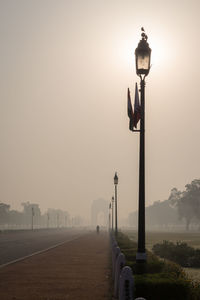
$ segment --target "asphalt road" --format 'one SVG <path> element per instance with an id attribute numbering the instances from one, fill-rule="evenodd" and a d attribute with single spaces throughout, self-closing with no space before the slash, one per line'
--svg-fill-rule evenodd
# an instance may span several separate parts
<path id="1" fill-rule="evenodd" d="M 87 232 L 86 230 L 64 229 L 43 229 L 45 230 L 40 229 L 40 230 L 31 231 L 27 230 L 21 231 L 9 231 L 0 233 L 0 266 L 32 254 L 36 252 L 41 251 L 54 246 L 55 245 L 69 241 L 79 237 Z"/>

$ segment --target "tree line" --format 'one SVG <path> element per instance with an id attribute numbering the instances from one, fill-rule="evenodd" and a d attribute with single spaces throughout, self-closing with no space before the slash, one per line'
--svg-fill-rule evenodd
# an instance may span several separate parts
<path id="1" fill-rule="evenodd" d="M 0 203 L 0 224 L 2 228 L 2 225 L 9 227 L 24 228 L 31 228 L 29 229 L 38 228 L 53 228 L 73 226 L 77 226 L 81 225 L 82 221 L 81 217 L 77 216 L 72 218 L 68 212 L 63 210 L 59 209 L 48 208 L 48 210 L 42 214 L 39 205 L 35 203 L 25 202 L 21 203 L 22 207 L 23 207 L 23 211 L 11 210 L 9 205 L 4 203 Z"/>
<path id="2" fill-rule="evenodd" d="M 193 181 L 185 186 L 185 190 L 181 191 L 174 187 L 171 191 L 169 196 L 167 200 L 161 201 L 156 201 L 151 205 L 146 208 L 146 224 L 148 228 L 156 229 L 157 226 L 160 229 L 169 229 L 172 227 L 178 227 L 180 228 L 185 227 L 186 230 L 189 230 L 190 226 L 193 225 L 198 228 L 200 225 L 200 179 L 194 179 Z M 129 226 L 133 227 L 137 227 L 138 217 L 138 212 L 136 211 L 129 214 L 128 222 Z"/>

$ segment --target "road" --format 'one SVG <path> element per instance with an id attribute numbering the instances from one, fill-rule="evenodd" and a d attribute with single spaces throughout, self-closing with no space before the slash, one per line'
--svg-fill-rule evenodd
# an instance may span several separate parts
<path id="1" fill-rule="evenodd" d="M 38 299 L 65 300 L 75 300 L 79 299 L 84 300 L 92 299 L 99 300 L 107 300 L 111 299 L 111 290 L 110 249 L 109 236 L 108 232 L 101 232 L 98 234 L 92 229 L 89 233 L 82 235 L 70 242 L 64 244 L 49 251 L 34 255 L 26 259 L 0 269 L 0 300 L 34 300 Z"/>
<path id="2" fill-rule="evenodd" d="M 84 230 L 66 229 L 45 229 L 43 230 L 39 230 L 31 231 L 27 230 L 19 231 L 11 231 L 0 233 L 0 266 L 1 266 L 15 260 L 17 260 L 30 255 L 36 252 L 41 251 L 59 244 L 75 239 L 89 231 Z"/>

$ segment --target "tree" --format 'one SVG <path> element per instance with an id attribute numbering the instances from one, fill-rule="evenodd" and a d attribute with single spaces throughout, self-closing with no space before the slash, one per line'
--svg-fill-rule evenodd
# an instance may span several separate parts
<path id="1" fill-rule="evenodd" d="M 9 213 L 10 205 L 8 205 L 4 203 L 0 203 L 0 224 L 10 223 L 9 222 Z"/>
<path id="2" fill-rule="evenodd" d="M 186 222 L 186 230 L 188 231 L 192 220 L 194 217 L 194 210 L 188 197 L 187 193 L 183 193 L 183 194 L 178 203 L 177 202 L 177 206 L 179 214 L 180 219 L 184 218 Z"/>
<path id="3" fill-rule="evenodd" d="M 197 219 L 200 223 L 200 179 L 196 179 L 191 182 L 191 183 L 186 185 L 185 188 L 186 188 L 184 192 L 179 191 L 175 188 L 172 189 L 169 198 L 170 202 L 171 201 L 172 205 L 176 206 L 178 211 L 179 217 L 181 219 L 185 219 L 186 223 L 186 230 L 188 230 L 192 220 Z"/>
<path id="4" fill-rule="evenodd" d="M 191 184 L 188 184 L 184 187 L 186 187 L 186 189 L 188 200 L 193 209 L 194 215 L 199 222 L 200 222 L 200 179 L 196 179 L 192 181 Z"/>
<path id="5" fill-rule="evenodd" d="M 185 219 L 186 223 L 186 230 L 189 230 L 189 227 L 193 217 L 194 217 L 194 213 L 192 208 L 188 200 L 188 196 L 186 192 L 182 192 L 177 189 L 178 188 L 173 188 L 171 191 L 169 198 L 170 201 L 173 206 L 177 208 L 178 214 L 180 220 Z"/>

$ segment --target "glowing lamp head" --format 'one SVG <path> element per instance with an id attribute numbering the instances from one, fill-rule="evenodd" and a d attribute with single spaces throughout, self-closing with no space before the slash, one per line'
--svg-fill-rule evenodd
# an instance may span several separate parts
<path id="1" fill-rule="evenodd" d="M 115 173 L 114 180 L 114 184 L 117 185 L 118 183 L 118 178 L 117 173 Z"/>
<path id="2" fill-rule="evenodd" d="M 150 70 L 151 48 L 150 50 L 149 45 L 147 42 L 147 38 L 148 39 L 147 35 L 144 32 L 141 34 L 142 38 L 139 43 L 138 46 L 135 51 L 136 67 L 136 72 L 138 76 L 145 75 L 143 76 L 147 76 Z"/>

